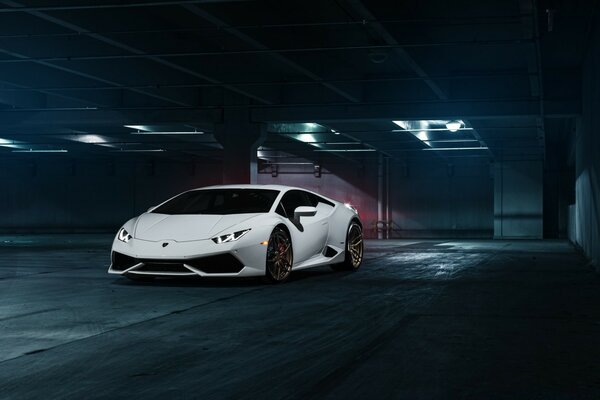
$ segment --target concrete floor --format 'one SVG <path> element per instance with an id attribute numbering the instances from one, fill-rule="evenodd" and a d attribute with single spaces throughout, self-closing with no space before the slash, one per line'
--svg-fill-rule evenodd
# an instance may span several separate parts
<path id="1" fill-rule="evenodd" d="M 0 236 L 0 399 L 186 398 L 228 399 L 600 399 L 600 280 L 569 243 L 561 241 L 384 241 L 367 243 L 366 261 L 358 273 L 334 273 L 327 268 L 295 273 L 287 284 L 271 286 L 255 281 L 163 281 L 144 285 L 106 274 L 110 236 Z"/>

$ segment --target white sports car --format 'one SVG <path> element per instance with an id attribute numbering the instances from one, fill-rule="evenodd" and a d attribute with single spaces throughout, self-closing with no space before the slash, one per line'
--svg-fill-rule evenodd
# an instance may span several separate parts
<path id="1" fill-rule="evenodd" d="M 363 258 L 363 238 L 362 225 L 356 209 L 351 206 L 299 188 L 270 185 L 228 185 L 206 187 L 182 193 L 130 220 L 118 231 L 113 243 L 109 273 L 123 275 L 135 280 L 144 280 L 162 276 L 192 276 L 235 277 L 264 276 L 272 282 L 284 282 L 292 271 L 329 264 L 335 270 L 358 270 Z"/>

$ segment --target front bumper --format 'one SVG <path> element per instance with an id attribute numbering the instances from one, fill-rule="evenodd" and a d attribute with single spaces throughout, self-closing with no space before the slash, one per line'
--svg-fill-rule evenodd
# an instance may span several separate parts
<path id="1" fill-rule="evenodd" d="M 230 243 L 216 244 L 211 239 L 205 240 L 179 242 L 171 240 L 153 241 L 142 240 L 133 238 L 127 243 L 114 239 L 111 255 L 111 263 L 108 272 L 112 274 L 132 274 L 162 276 L 190 276 L 235 277 L 263 276 L 265 272 L 267 246 L 260 243 L 265 240 L 260 232 L 251 232 L 239 240 Z"/>

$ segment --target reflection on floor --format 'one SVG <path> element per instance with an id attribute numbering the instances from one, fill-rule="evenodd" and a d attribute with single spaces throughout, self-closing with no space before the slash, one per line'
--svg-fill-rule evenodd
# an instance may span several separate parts
<path id="1" fill-rule="evenodd" d="M 270 286 L 255 280 L 164 280 L 144 285 L 106 274 L 110 236 L 83 235 L 51 236 L 0 236 L 0 398 L 28 399 L 51 398 L 98 398 L 305 399 L 468 398 L 543 399 L 600 398 L 600 280 L 568 242 L 559 241 L 419 241 L 397 240 L 368 242 L 366 260 L 358 273 L 337 273 L 325 268 L 297 272 L 287 284 Z"/>

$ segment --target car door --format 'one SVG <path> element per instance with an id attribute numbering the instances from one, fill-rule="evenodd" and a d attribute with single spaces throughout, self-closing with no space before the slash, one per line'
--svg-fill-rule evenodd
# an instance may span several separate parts
<path id="1" fill-rule="evenodd" d="M 300 206 L 305 206 L 316 207 L 315 200 L 312 194 L 299 190 L 290 190 L 284 194 L 280 204 L 286 217 L 291 222 L 289 223 L 294 252 L 294 264 L 302 262 L 320 253 L 325 245 L 328 233 L 328 216 L 326 211 L 317 207 L 317 215 L 310 217 L 301 217 L 299 221 L 294 221 L 294 210 Z"/>

